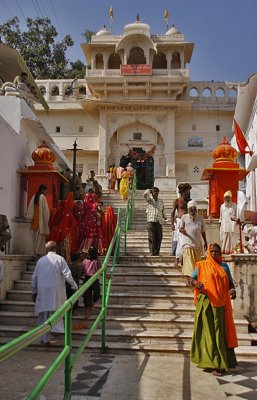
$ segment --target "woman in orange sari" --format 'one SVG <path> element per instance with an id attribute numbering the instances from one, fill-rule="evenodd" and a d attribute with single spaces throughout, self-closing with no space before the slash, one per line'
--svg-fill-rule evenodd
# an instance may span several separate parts
<path id="1" fill-rule="evenodd" d="M 221 250 L 219 245 L 216 243 L 209 245 L 207 257 L 205 261 L 196 262 L 196 268 L 192 274 L 192 278 L 191 283 L 195 290 L 194 293 L 196 308 L 193 337 L 190 356 L 192 362 L 203 368 L 212 370 L 213 375 L 219 376 L 230 368 L 234 368 L 237 364 L 234 348 L 238 346 L 236 332 L 232 312 L 231 299 L 236 299 L 236 293 L 233 281 L 228 265 L 221 260 Z"/>

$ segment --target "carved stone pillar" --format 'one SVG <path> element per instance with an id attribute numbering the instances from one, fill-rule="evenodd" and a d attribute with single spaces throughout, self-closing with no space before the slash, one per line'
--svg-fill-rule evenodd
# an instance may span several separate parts
<path id="1" fill-rule="evenodd" d="M 99 148 L 98 169 L 98 174 L 102 175 L 106 173 L 107 167 L 107 145 L 108 141 L 107 134 L 107 115 L 105 111 L 101 111 L 100 113 L 99 130 Z"/>
<path id="2" fill-rule="evenodd" d="M 164 149 L 165 147 L 166 169 L 166 176 L 170 177 L 174 177 L 175 175 L 175 115 L 174 111 L 168 111 L 167 114 L 167 124 L 165 140 L 165 144 Z"/>

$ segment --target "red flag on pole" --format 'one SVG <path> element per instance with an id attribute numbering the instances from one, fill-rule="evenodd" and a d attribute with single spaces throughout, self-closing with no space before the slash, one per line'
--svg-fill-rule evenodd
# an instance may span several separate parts
<path id="1" fill-rule="evenodd" d="M 241 154 L 250 154 L 252 157 L 253 153 L 251 150 L 243 133 L 240 128 L 235 119 L 234 120 L 234 128 L 235 136 L 238 148 Z M 249 151 L 244 149 L 246 149 L 247 146 L 249 149 Z"/>

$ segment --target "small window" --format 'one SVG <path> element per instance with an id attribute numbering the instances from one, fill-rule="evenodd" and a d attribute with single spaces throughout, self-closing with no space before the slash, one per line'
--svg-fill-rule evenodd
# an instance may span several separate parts
<path id="1" fill-rule="evenodd" d="M 84 130 L 84 127 L 83 126 L 79 126 L 78 132 L 79 131 L 81 134 Z"/>
<path id="2" fill-rule="evenodd" d="M 198 166 L 194 166 L 193 171 L 195 173 L 199 173 L 200 169 Z"/>
<path id="3" fill-rule="evenodd" d="M 196 124 L 192 124 L 192 131 L 196 131 Z"/>
<path id="4" fill-rule="evenodd" d="M 79 172 L 83 173 L 83 164 L 76 164 L 76 172 L 78 173 Z"/>
<path id="5" fill-rule="evenodd" d="M 142 140 L 142 133 L 138 132 L 134 132 L 133 135 L 133 140 Z"/>
<path id="6" fill-rule="evenodd" d="M 216 125 L 216 130 L 217 132 L 220 131 L 220 125 Z"/>
<path id="7" fill-rule="evenodd" d="M 61 133 L 59 132 L 61 131 L 60 126 L 56 126 L 55 128 L 55 132 L 57 133 Z"/>

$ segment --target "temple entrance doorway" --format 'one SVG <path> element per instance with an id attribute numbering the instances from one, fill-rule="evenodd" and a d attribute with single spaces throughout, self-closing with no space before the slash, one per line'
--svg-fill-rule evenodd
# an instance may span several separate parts
<path id="1" fill-rule="evenodd" d="M 120 160 L 120 166 L 125 167 L 130 163 L 131 163 L 136 172 L 137 182 L 137 189 L 141 190 L 145 190 L 153 187 L 154 183 L 154 157 L 150 156 L 141 148 L 133 148 L 131 152 L 127 156 L 122 156 Z"/>

